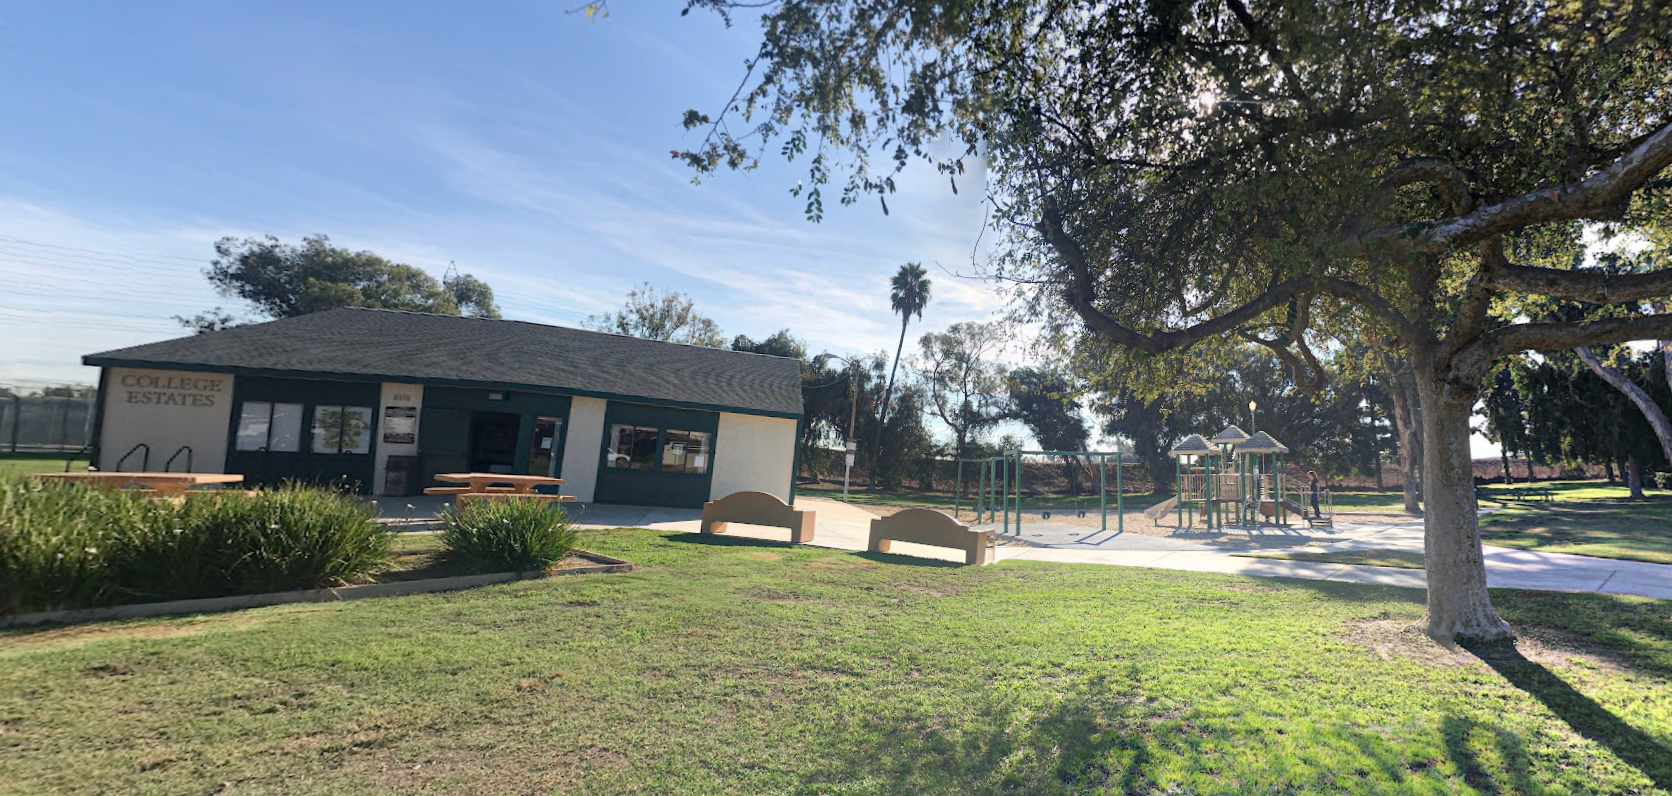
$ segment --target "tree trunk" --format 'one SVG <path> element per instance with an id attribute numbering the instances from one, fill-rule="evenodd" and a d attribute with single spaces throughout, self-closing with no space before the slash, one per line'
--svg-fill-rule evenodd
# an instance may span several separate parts
<path id="1" fill-rule="evenodd" d="M 1511 458 L 1507 445 L 1500 443 L 1503 471 L 1502 475 L 1504 483 L 1507 485 L 1513 483 L 1511 468 Z"/>
<path id="2" fill-rule="evenodd" d="M 1448 374 L 1435 375 L 1430 368 L 1418 368 L 1417 379 L 1422 401 L 1425 547 L 1428 615 L 1426 621 L 1428 635 L 1445 642 L 1460 637 L 1484 641 L 1509 638 L 1514 634 L 1493 609 L 1488 591 L 1478 523 L 1473 477 L 1469 422 L 1476 390 L 1458 384 L 1469 380 Z"/>
<path id="3" fill-rule="evenodd" d="M 1641 387 L 1632 381 L 1620 370 L 1604 365 L 1588 347 L 1579 347 L 1574 350 L 1589 369 L 1616 389 L 1625 394 L 1642 413 L 1655 432 L 1667 461 L 1672 463 L 1672 422 L 1649 394 Z"/>
<path id="4" fill-rule="evenodd" d="M 1398 373 L 1389 368 L 1389 393 L 1394 405 L 1394 418 L 1399 440 L 1400 464 L 1404 505 L 1404 510 L 1411 514 L 1420 514 L 1422 509 L 1418 494 L 1417 463 L 1421 457 L 1420 431 L 1414 415 L 1412 404 L 1415 398 L 1409 393 L 1405 382 Z"/>
<path id="5" fill-rule="evenodd" d="M 1646 500 L 1643 488 L 1640 463 L 1636 454 L 1629 454 L 1626 460 L 1625 467 L 1626 481 L 1630 495 L 1630 499 L 1637 500 Z"/>
<path id="6" fill-rule="evenodd" d="M 873 460 L 880 458 L 880 447 L 885 428 L 886 416 L 902 352 L 910 315 L 903 316 L 902 329 L 883 400 L 879 411 L 878 426 L 873 446 Z M 875 490 L 876 485 L 875 468 L 872 467 L 868 482 L 868 490 Z"/>
<path id="7" fill-rule="evenodd" d="M 1605 459 L 1604 464 L 1607 483 L 1612 484 L 1617 482 L 1616 474 L 1611 460 Z"/>

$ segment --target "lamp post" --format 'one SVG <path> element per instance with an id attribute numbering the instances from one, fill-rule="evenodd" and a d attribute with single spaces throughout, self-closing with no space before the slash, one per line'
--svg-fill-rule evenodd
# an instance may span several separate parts
<path id="1" fill-rule="evenodd" d="M 1249 400 L 1248 406 L 1250 413 L 1250 419 L 1251 427 L 1250 434 L 1258 432 L 1256 414 L 1257 406 L 1257 402 L 1253 400 Z"/>

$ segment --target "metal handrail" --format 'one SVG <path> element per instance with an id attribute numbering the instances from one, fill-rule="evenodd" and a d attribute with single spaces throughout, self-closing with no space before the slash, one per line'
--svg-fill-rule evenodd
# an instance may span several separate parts
<path id="1" fill-rule="evenodd" d="M 64 472 L 70 472 L 74 461 L 80 458 L 91 449 L 91 444 L 88 444 L 76 451 L 70 458 L 66 460 Z M 95 469 L 90 461 L 89 469 Z"/>
<path id="2" fill-rule="evenodd" d="M 149 444 L 144 443 L 139 443 L 134 446 L 118 460 L 115 470 L 122 473 L 124 470 L 124 465 L 128 458 L 143 448 L 144 452 L 142 459 L 141 472 L 148 471 L 148 465 L 150 450 Z"/>
<path id="3" fill-rule="evenodd" d="M 188 445 L 182 445 L 165 463 L 164 472 L 171 472 L 173 463 L 183 452 L 186 456 L 186 470 L 183 472 L 196 472 L 193 468 L 193 453 L 192 448 Z"/>

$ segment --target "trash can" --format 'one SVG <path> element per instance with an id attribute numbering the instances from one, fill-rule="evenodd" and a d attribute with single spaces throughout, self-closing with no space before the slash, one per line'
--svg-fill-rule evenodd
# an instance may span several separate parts
<path id="1" fill-rule="evenodd" d="M 409 496 L 417 494 L 420 456 L 391 456 L 387 457 L 385 477 L 382 494 L 388 496 Z"/>

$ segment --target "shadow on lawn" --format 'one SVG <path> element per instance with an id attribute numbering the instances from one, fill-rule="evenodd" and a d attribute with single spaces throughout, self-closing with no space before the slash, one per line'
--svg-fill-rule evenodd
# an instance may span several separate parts
<path id="1" fill-rule="evenodd" d="M 1092 676 L 1073 684 L 1057 684 L 1045 703 L 1016 698 L 1020 691 L 996 688 L 953 720 L 921 708 L 905 715 L 869 715 L 850 729 L 861 740 L 842 758 L 806 778 L 795 794 L 805 796 L 835 792 L 872 793 L 862 783 L 886 783 L 888 793 L 1034 793 L 1123 794 L 1190 791 L 1190 771 L 1210 770 L 1229 783 L 1244 777 L 1265 783 L 1266 792 L 1371 792 L 1417 779 L 1443 786 L 1450 780 L 1436 760 L 1410 760 L 1382 735 L 1337 725 L 1295 736 L 1252 732 L 1235 718 L 1197 715 L 1189 706 L 1164 706 L 1146 698 L 1135 685 L 1144 673 L 1132 667 L 1123 673 Z M 1227 749 L 1246 746 L 1262 747 L 1279 760 L 1304 747 L 1310 763 L 1297 760 L 1267 768 L 1262 753 L 1228 761 Z M 1482 783 L 1497 773 L 1477 763 Z"/>
<path id="2" fill-rule="evenodd" d="M 1543 666 L 1525 658 L 1513 643 L 1476 644 L 1464 643 L 1464 647 L 1481 659 L 1513 685 L 1538 700 L 1582 736 L 1605 747 L 1649 778 L 1659 788 L 1672 790 L 1672 750 L 1662 745 L 1651 736 L 1627 723 L 1570 685 L 1560 677 Z M 1447 743 L 1451 746 L 1452 734 L 1448 732 Z"/>

